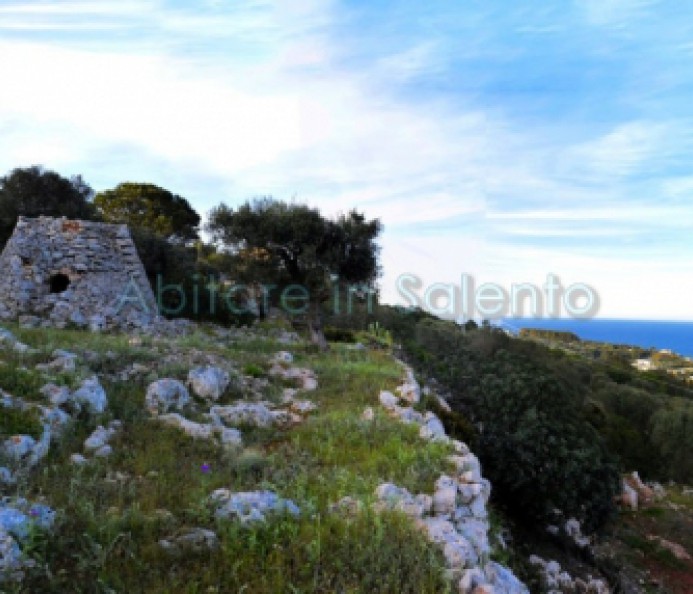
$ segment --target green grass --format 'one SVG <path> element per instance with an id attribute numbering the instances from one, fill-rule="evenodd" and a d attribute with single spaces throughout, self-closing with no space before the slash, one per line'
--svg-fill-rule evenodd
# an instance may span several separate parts
<path id="1" fill-rule="evenodd" d="M 40 415 L 38 409 L 21 410 L 17 408 L 8 408 L 0 407 L 0 442 L 5 440 L 11 436 L 25 434 L 37 439 L 42 435 L 42 425 L 40 421 Z"/>
<path id="2" fill-rule="evenodd" d="M 48 535 L 37 535 L 31 549 L 40 562 L 17 592 L 242 592 L 253 593 L 338 592 L 447 593 L 441 553 L 418 533 L 408 519 L 398 514 L 373 514 L 370 509 L 376 485 L 390 481 L 414 491 L 431 493 L 438 474 L 448 471 L 449 446 L 421 441 L 417 429 L 390 419 L 378 407 L 378 392 L 395 387 L 402 378 L 402 370 L 385 351 L 355 351 L 338 344 L 326 355 L 304 345 L 282 345 L 262 336 L 254 339 L 222 340 L 205 329 L 176 341 L 176 356 L 164 363 L 170 345 L 162 340 L 131 347 L 126 337 L 65 331 L 10 328 L 22 340 L 47 352 L 57 347 L 80 352 L 90 350 L 103 355 L 97 362 L 99 372 L 113 373 L 135 361 L 147 362 L 159 377 L 185 377 L 189 368 L 186 357 L 205 352 L 223 357 L 246 376 L 263 377 L 271 356 L 280 349 L 293 352 L 297 365 L 315 369 L 320 389 L 302 395 L 320 406 L 302 425 L 291 429 L 242 428 L 244 448 L 225 450 L 211 442 L 193 439 L 148 417 L 144 407 L 145 379 L 117 382 L 102 380 L 110 402 L 103 416 L 81 418 L 19 489 L 24 497 L 43 498 L 59 512 L 56 528 Z M 216 521 L 207 500 L 210 493 L 221 486 L 235 491 L 270 489 L 300 505 L 301 517 L 275 517 L 258 526 L 244 527 L 230 521 Z M 82 466 L 71 465 L 69 459 L 97 424 L 120 418 L 124 428 L 111 440 L 114 456 Z M 216 530 L 222 546 L 216 551 L 175 557 L 160 548 L 157 541 L 198 525 Z M 39 373 L 21 372 L 8 363 L 6 384 L 19 392 L 33 393 L 43 382 Z M 363 500 L 364 513 L 348 520 L 328 512 L 329 505 L 347 494 Z M 265 394 L 275 400 L 284 384 L 273 378 Z M 359 419 L 366 405 L 376 409 L 375 421 L 368 423 Z"/>

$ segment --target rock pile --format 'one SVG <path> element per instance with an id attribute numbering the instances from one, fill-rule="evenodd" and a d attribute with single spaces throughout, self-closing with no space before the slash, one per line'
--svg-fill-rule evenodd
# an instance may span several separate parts
<path id="1" fill-rule="evenodd" d="M 42 428 L 41 436 L 37 440 L 30 435 L 24 434 L 14 435 L 0 443 L 0 452 L 16 471 L 33 467 L 48 453 L 52 441 L 57 438 L 71 419 L 70 415 L 63 408 L 74 411 L 74 408 L 64 407 L 73 395 L 66 387 L 66 400 L 50 407 L 34 403 L 30 403 L 0 391 L 0 408 L 13 408 L 31 414 L 37 414 L 38 420 Z M 12 482 L 12 472 L 6 468 L 1 474 L 6 479 L 2 482 Z"/>
<path id="2" fill-rule="evenodd" d="M 651 485 L 644 484 L 641 479 L 638 472 L 635 471 L 622 478 L 622 490 L 621 494 L 618 498 L 618 502 L 624 507 L 636 512 L 639 507 L 645 507 L 666 496 L 666 492 L 662 485 L 655 483 Z"/>
<path id="3" fill-rule="evenodd" d="M 233 492 L 228 489 L 221 488 L 214 491 L 210 497 L 210 501 L 215 509 L 215 517 L 219 519 L 234 519 L 244 524 L 265 521 L 267 515 L 275 513 L 287 513 L 297 517 L 300 513 L 300 509 L 292 500 L 280 498 L 276 493 L 269 491 Z"/>
<path id="4" fill-rule="evenodd" d="M 104 458 L 110 456 L 113 452 L 112 446 L 108 443 L 112 438 L 122 427 L 121 421 L 117 420 L 113 420 L 108 425 L 106 429 L 100 424 L 83 443 L 85 453 L 92 455 L 97 458 Z M 81 454 L 76 453 L 71 455 L 71 461 L 75 464 L 82 464 L 87 462 L 88 458 Z"/>
<path id="5" fill-rule="evenodd" d="M 450 578 L 456 583 L 457 592 L 461 594 L 529 594 L 528 590 L 509 569 L 489 560 L 491 550 L 488 537 L 489 525 L 486 505 L 490 496 L 491 484 L 481 476 L 480 463 L 465 444 L 447 436 L 441 421 L 431 412 L 421 413 L 408 406 L 401 406 L 400 401 L 413 405 L 419 401 L 421 392 L 412 370 L 405 366 L 406 380 L 397 390 L 399 397 L 388 391 L 380 392 L 379 401 L 388 414 L 404 422 L 418 424 L 421 438 L 432 441 L 442 441 L 450 444 L 456 452 L 449 459 L 455 470 L 453 476 L 441 475 L 436 482 L 433 496 L 425 494 L 412 495 L 405 489 L 390 483 L 381 484 L 376 490 L 376 510 L 398 510 L 408 515 L 430 540 L 440 546 L 445 556 Z"/>
<path id="6" fill-rule="evenodd" d="M 178 428 L 194 439 L 210 439 L 215 436 L 218 437 L 222 445 L 227 446 L 237 447 L 242 445 L 242 436 L 240 431 L 236 429 L 225 427 L 222 423 L 210 424 L 198 423 L 187 419 L 178 413 L 168 413 L 158 417 L 158 420 L 168 425 Z"/>
<path id="7" fill-rule="evenodd" d="M 288 388 L 284 391 L 282 408 L 276 409 L 271 402 L 257 402 L 237 401 L 230 404 L 213 404 L 203 416 L 209 421 L 204 423 L 189 420 L 180 414 L 186 406 L 194 409 L 195 404 L 192 399 L 185 384 L 176 379 L 164 378 L 152 382 L 148 387 L 145 398 L 145 404 L 149 412 L 161 422 L 178 428 L 193 438 L 204 439 L 218 437 L 223 445 L 236 447 L 242 445 L 242 434 L 236 427 L 243 426 L 266 428 L 275 425 L 292 425 L 302 422 L 305 416 L 316 410 L 317 405 L 311 401 L 294 399 L 297 389 Z M 188 383 L 197 396 L 205 400 L 207 405 L 218 400 L 227 388 L 231 379 L 230 373 L 219 367 L 207 366 L 191 369 L 188 375 Z M 313 371 L 301 368 L 295 376 L 311 380 L 310 389 L 318 384 Z M 282 352 L 275 356 L 275 361 L 293 362 L 292 354 L 286 352 Z M 281 367 L 282 372 L 291 372 L 292 368 Z"/>
<path id="8" fill-rule="evenodd" d="M 50 529 L 54 522 L 55 513 L 52 509 L 44 505 L 30 502 L 23 498 L 1 498 L 0 503 L 0 584 L 10 581 L 18 581 L 23 579 L 25 570 L 35 566 L 35 561 L 29 557 L 23 549 L 29 538 L 31 531 L 37 528 L 44 530 Z"/>
<path id="9" fill-rule="evenodd" d="M 558 562 L 553 560 L 547 561 L 536 555 L 532 555 L 529 560 L 530 564 L 539 570 L 543 585 L 549 594 L 610 594 L 610 589 L 604 580 L 592 578 L 590 575 L 586 580 L 579 578 L 574 578 L 567 572 L 563 570 Z"/>
<path id="10" fill-rule="evenodd" d="M 283 378 L 283 379 L 296 382 L 300 389 L 311 391 L 317 389 L 318 383 L 315 374 L 312 370 L 305 368 L 301 368 L 290 366 L 293 362 L 293 356 L 289 353 L 285 351 L 280 351 L 272 358 L 272 366 L 269 371 L 269 375 Z"/>

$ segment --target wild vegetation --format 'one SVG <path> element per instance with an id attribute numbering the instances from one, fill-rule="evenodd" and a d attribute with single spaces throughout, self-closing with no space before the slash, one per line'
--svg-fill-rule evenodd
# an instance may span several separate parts
<path id="1" fill-rule="evenodd" d="M 42 502 L 59 511 L 53 530 L 33 533 L 26 551 L 39 562 L 20 585 L 2 584 L 6 592 L 338 592 L 446 592 L 442 557 L 401 514 L 370 512 L 376 485 L 389 480 L 416 492 L 429 491 L 439 474 L 449 469 L 449 446 L 422 442 L 416 430 L 377 412 L 372 423 L 360 420 L 364 407 L 376 404 L 380 389 L 393 389 L 401 379 L 401 367 L 384 351 L 357 350 L 337 344 L 325 354 L 304 343 L 289 346 L 300 364 L 315 369 L 320 384 L 312 399 L 320 408 L 301 425 L 288 429 L 243 427 L 243 448 L 228 450 L 151 420 L 143 402 L 148 383 L 160 376 L 184 380 L 190 367 L 206 353 L 230 362 L 242 374 L 246 369 L 263 382 L 265 397 L 277 402 L 286 383 L 268 375 L 270 356 L 283 347 L 275 341 L 276 327 L 268 323 L 253 330 L 222 336 L 204 328 L 175 341 L 146 338 L 135 346 L 123 335 L 94 335 L 68 330 L 10 328 L 19 339 L 40 350 L 30 355 L 0 350 L 0 388 L 14 391 L 30 402 L 44 402 L 37 387 L 59 377 L 34 370 L 37 363 L 48 361 L 55 348 L 69 348 L 78 355 L 79 364 L 70 381 L 99 372 L 110 403 L 103 415 L 80 416 L 36 469 L 20 477 L 16 485 L 3 487 L 3 493 Z M 298 503 L 301 516 L 280 516 L 264 524 L 243 526 L 215 518 L 208 501 L 213 490 L 224 487 L 234 490 L 270 489 Z M 70 457 L 95 427 L 116 419 L 124 424 L 111 443 L 114 452 L 109 458 L 95 458 L 85 465 L 72 464 Z M 172 556 L 157 543 L 193 526 L 214 529 L 220 538 L 220 548 Z M 0 440 L 34 428 L 32 417 L 2 415 Z M 330 512 L 329 506 L 347 494 L 363 502 L 363 513 L 352 520 Z M 142 373 L 126 381 L 116 380 L 118 372 L 134 363 L 144 366 Z M 235 391 L 220 400 L 239 398 Z"/>
<path id="2" fill-rule="evenodd" d="M 528 546 L 545 546 L 545 526 L 574 516 L 586 529 L 600 531 L 610 549 L 601 570 L 617 574 L 619 562 L 632 573 L 642 554 L 656 557 L 656 570 L 691 577 L 688 563 L 672 559 L 663 541 L 691 542 L 677 527 L 691 528 L 690 504 L 682 488 L 672 487 L 664 504 L 639 512 L 618 512 L 613 498 L 622 491 L 620 473 L 637 470 L 648 480 L 693 482 L 693 393 L 688 385 L 662 371 L 638 372 L 630 366 L 629 351 L 616 345 L 585 345 L 574 336 L 528 331 L 518 340 L 488 325 L 469 322 L 461 327 L 423 313 L 378 305 L 372 312 L 364 303 L 378 273 L 376 239 L 381 225 L 354 211 L 332 220 L 307 207 L 266 199 L 250 201 L 235 210 L 220 204 L 209 220 L 215 244 L 203 244 L 197 237 L 199 217 L 184 198 L 150 184 L 122 184 L 96 198 L 81 177 L 67 179 L 36 167 L 15 170 L 0 180 L 0 239 L 7 239 L 17 216 L 60 215 L 128 223 L 155 292 L 164 284 L 183 288 L 163 293 L 163 313 L 233 326 L 248 323 L 272 306 L 283 305 L 280 290 L 266 296 L 264 284 L 306 285 L 306 315 L 289 316 L 299 329 L 305 321 L 319 349 L 302 343 L 292 348 L 300 363 L 315 369 L 321 381 L 315 399 L 320 411 L 292 430 L 243 427 L 243 449 L 227 450 L 151 421 L 143 404 L 147 384 L 160 377 L 184 378 L 201 353 L 229 360 L 247 381 L 266 382 L 266 398 L 277 400 L 286 384 L 268 374 L 270 355 L 282 347 L 273 340 L 274 322 L 256 324 L 254 332 L 201 327 L 191 335 L 171 341 L 146 337 L 139 345 L 120 335 L 93 335 L 67 330 L 12 328 L 19 338 L 39 350 L 24 352 L 0 349 L 0 388 L 13 396 L 40 403 L 40 388 L 48 381 L 73 388 L 90 373 L 100 374 L 109 397 L 109 410 L 96 416 L 82 414 L 37 470 L 23 476 L 4 492 L 44 502 L 60 511 L 52 532 L 33 531 L 26 549 L 39 564 L 13 592 L 74 591 L 74 583 L 88 584 L 83 591 L 212 592 L 446 592 L 442 557 L 399 514 L 371 514 L 374 486 L 389 480 L 414 492 L 429 490 L 436 477 L 447 469 L 447 447 L 419 441 L 417 431 L 377 413 L 372 424 L 359 420 L 363 408 L 373 403 L 380 390 L 394 388 L 401 372 L 390 356 L 390 350 L 405 358 L 427 382 L 446 394 L 450 412 L 433 398 L 424 403 L 441 418 L 448 433 L 473 447 L 493 485 L 492 518 L 498 532 L 511 525 L 525 542 L 494 553 L 530 584 L 538 583 L 527 566 Z M 209 493 L 222 486 L 235 490 L 269 489 L 297 502 L 305 513 L 252 527 L 218 522 L 208 504 Z M 113 441 L 114 455 L 80 466 L 69 459 L 95 427 L 116 419 L 124 424 Z M 193 526 L 215 529 L 221 546 L 172 558 L 158 543 Z M 5 408 L 0 416 L 0 442 L 17 435 L 40 436 L 42 426 L 35 409 Z M 38 371 L 56 347 L 76 351 L 81 362 L 76 372 Z M 368 511 L 352 520 L 329 513 L 329 505 L 345 495 L 358 497 Z M 348 284 L 357 307 L 347 313 L 320 307 Z M 208 287 L 221 287 L 236 282 L 245 286 L 232 307 Z M 123 381 L 117 374 L 136 363 L 147 371 Z M 140 219 L 129 216 L 133 205 L 139 205 Z M 248 297 L 256 300 L 254 313 L 247 308 Z M 356 339 L 368 348 L 353 349 Z"/>

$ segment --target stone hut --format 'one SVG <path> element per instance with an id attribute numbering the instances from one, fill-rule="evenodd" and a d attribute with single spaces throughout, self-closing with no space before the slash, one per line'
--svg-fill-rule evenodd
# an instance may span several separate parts
<path id="1" fill-rule="evenodd" d="M 157 303 L 126 225 L 111 224 L 46 217 L 33 218 L 19 217 L 13 233 L 0 256 L 0 318 L 42 319 L 44 325 L 89 327 L 94 330 L 110 328 L 140 328 L 149 325 L 158 318 Z"/>

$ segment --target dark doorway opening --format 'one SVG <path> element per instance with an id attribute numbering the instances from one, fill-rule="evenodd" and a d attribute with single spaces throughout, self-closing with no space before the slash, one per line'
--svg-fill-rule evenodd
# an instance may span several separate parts
<path id="1" fill-rule="evenodd" d="M 62 273 L 52 274 L 49 280 L 50 293 L 60 293 L 64 292 L 68 288 L 70 284 L 70 280 L 68 276 Z"/>

